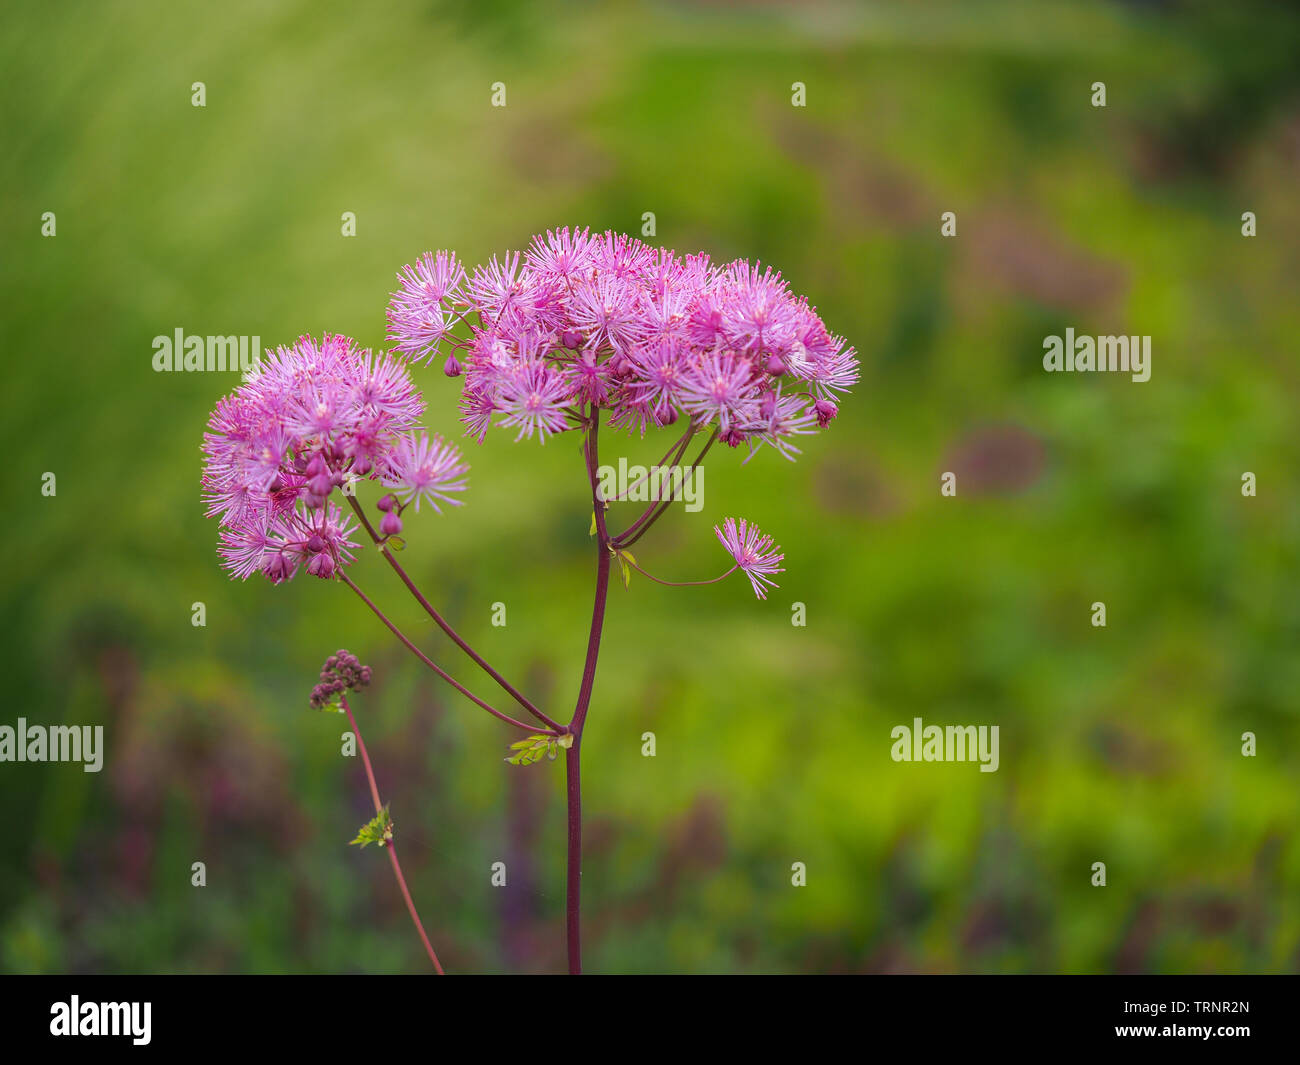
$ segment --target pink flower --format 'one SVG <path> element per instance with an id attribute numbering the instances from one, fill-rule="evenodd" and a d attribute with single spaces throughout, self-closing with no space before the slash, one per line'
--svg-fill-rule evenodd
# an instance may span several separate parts
<path id="1" fill-rule="evenodd" d="M 418 512 L 421 500 L 428 501 L 435 511 L 440 511 L 439 503 L 461 505 L 463 500 L 453 498 L 448 493 L 464 491 L 467 487 L 464 477 L 469 468 L 454 445 L 447 444 L 437 435 L 431 438 L 424 432 L 404 434 L 389 456 L 387 473 L 383 479 L 385 486 L 396 489 L 399 497 Z"/>
<path id="2" fill-rule="evenodd" d="M 753 367 L 749 360 L 728 351 L 710 353 L 704 356 L 682 384 L 682 406 L 701 427 L 717 420 L 720 433 L 725 435 L 734 428 L 743 431 L 743 425 L 753 420 L 758 413 L 757 399 L 758 391 Z"/>
<path id="3" fill-rule="evenodd" d="M 748 576 L 756 596 L 760 599 L 766 599 L 765 585 L 778 587 L 769 575 L 784 571 L 779 564 L 784 557 L 770 536 L 764 534 L 755 526 L 749 525 L 745 519 L 740 519 L 738 527 L 735 518 L 726 518 L 722 528 L 714 527 L 715 534 L 741 570 Z"/>
<path id="4" fill-rule="evenodd" d="M 857 357 L 774 269 L 742 260 L 715 267 L 704 253 L 682 256 L 619 233 L 562 228 L 534 236 L 525 255 L 513 252 L 491 259 L 462 284 L 451 253 L 441 252 L 405 269 L 388 313 L 396 355 L 420 359 L 435 348 L 452 318 L 463 319 L 470 333 L 448 352 L 446 374 L 463 378 L 460 407 L 467 434 L 482 442 L 497 412 L 496 423 L 542 439 L 578 425 L 574 412 L 607 411 L 609 426 L 635 433 L 670 425 L 687 415 L 697 427 L 715 426 L 719 441 L 733 448 L 748 443 L 751 458 L 766 443 L 788 459 L 799 453 L 791 438 L 826 429 L 840 406 L 836 397 L 857 381 Z M 327 396 L 300 416 L 328 438 L 340 433 L 371 437 L 367 425 L 341 423 Z"/>
<path id="5" fill-rule="evenodd" d="M 208 514 L 221 520 L 219 556 L 233 577 L 244 579 L 259 571 L 274 581 L 288 580 L 303 561 L 312 573 L 325 578 L 352 561 L 351 528 L 328 499 L 335 488 L 356 477 L 376 478 L 388 465 L 390 455 L 424 411 L 423 400 L 413 388 L 405 364 L 387 356 L 374 356 L 345 337 L 325 335 L 319 342 L 309 336 L 269 354 L 247 381 L 216 405 L 201 446 L 206 460 L 201 481 Z M 313 534 L 301 534 L 309 526 L 325 547 L 304 547 Z"/>
<path id="6" fill-rule="evenodd" d="M 450 308 L 464 279 L 464 272 L 453 253 L 441 251 L 434 255 L 425 253 L 414 266 L 406 265 L 398 275 L 401 286 L 391 298 L 388 310 L 389 338 L 395 345 L 395 350 L 417 360 L 432 360 L 451 325 Z"/>
<path id="7" fill-rule="evenodd" d="M 569 402 L 569 388 L 563 377 L 540 359 L 534 359 L 520 365 L 503 379 L 497 401 L 499 408 L 506 414 L 499 424 L 520 428 L 516 440 L 531 436 L 536 432 L 544 443 L 548 435 L 568 429 L 569 417 L 565 409 Z"/>

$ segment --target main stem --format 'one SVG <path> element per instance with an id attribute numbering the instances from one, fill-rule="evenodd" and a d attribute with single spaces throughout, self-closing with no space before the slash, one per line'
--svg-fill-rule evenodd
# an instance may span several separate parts
<path id="1" fill-rule="evenodd" d="M 598 491 L 598 449 L 599 407 L 590 407 L 590 421 L 585 443 L 585 455 L 591 487 L 596 529 L 597 564 L 594 606 L 585 665 L 574 716 L 570 725 L 573 743 L 566 751 L 567 862 L 566 911 L 566 937 L 569 971 L 573 975 L 581 974 L 580 915 L 582 840 L 580 753 L 585 720 L 589 710 L 601 640 L 609 583 L 611 556 L 603 502 Z"/>

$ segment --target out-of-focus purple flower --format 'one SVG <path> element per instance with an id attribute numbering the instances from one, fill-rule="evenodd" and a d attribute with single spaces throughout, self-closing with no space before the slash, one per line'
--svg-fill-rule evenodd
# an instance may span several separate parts
<path id="1" fill-rule="evenodd" d="M 726 518 L 721 528 L 715 526 L 714 531 L 722 545 L 732 557 L 736 564 L 749 578 L 756 596 L 760 599 L 766 599 L 766 586 L 779 587 L 770 578 L 772 574 L 783 572 L 783 568 L 778 564 L 785 558 L 770 536 L 764 534 L 755 526 L 748 524 L 746 520 Z"/>

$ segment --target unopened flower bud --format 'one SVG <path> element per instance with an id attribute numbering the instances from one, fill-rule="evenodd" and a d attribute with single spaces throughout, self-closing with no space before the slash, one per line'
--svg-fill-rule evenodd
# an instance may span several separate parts
<path id="1" fill-rule="evenodd" d="M 766 372 L 774 376 L 783 376 L 787 371 L 785 363 L 779 356 L 773 355 L 768 358 L 766 365 Z"/>
<path id="2" fill-rule="evenodd" d="M 335 566 L 332 556 L 323 552 L 312 557 L 307 566 L 308 573 L 323 578 L 328 578 L 332 576 Z"/>
<path id="3" fill-rule="evenodd" d="M 449 353 L 443 368 L 445 376 L 452 378 L 459 377 L 463 371 L 459 362 L 452 353 Z"/>
<path id="4" fill-rule="evenodd" d="M 376 505 L 379 510 L 383 512 L 391 511 L 396 504 L 396 500 L 393 494 L 386 494 L 378 500 Z"/>
<path id="5" fill-rule="evenodd" d="M 318 553 L 324 551 L 325 547 L 325 542 L 319 534 L 313 533 L 306 543 L 307 550 L 314 553 Z"/>
<path id="6" fill-rule="evenodd" d="M 838 413 L 838 407 L 832 401 L 825 399 L 818 399 L 814 405 L 814 410 L 818 421 L 819 427 L 825 428 L 828 424 Z"/>
<path id="7" fill-rule="evenodd" d="M 263 566 L 263 574 L 274 583 L 279 583 L 289 578 L 292 572 L 292 566 L 289 559 L 281 552 L 277 551 L 265 559 Z"/>
<path id="8" fill-rule="evenodd" d="M 383 518 L 380 524 L 380 531 L 386 536 L 392 536 L 400 533 L 402 526 L 402 522 L 400 518 L 397 514 L 390 511 Z"/>

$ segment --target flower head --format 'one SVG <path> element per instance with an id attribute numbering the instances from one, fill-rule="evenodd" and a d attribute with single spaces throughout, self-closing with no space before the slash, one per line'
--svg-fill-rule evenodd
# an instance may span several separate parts
<path id="1" fill-rule="evenodd" d="M 461 319 L 469 333 L 451 341 L 446 374 L 464 379 L 460 410 L 467 434 L 482 442 L 491 424 L 518 429 L 518 437 L 547 436 L 580 427 L 591 414 L 604 410 L 612 427 L 640 434 L 687 417 L 698 427 L 714 425 L 722 442 L 734 447 L 748 442 L 751 455 L 766 443 L 789 459 L 797 454 L 790 437 L 826 429 L 838 408 L 837 396 L 858 380 L 854 350 L 831 334 L 814 309 L 774 269 L 742 260 L 716 266 L 703 254 L 681 256 L 619 233 L 563 228 L 536 235 L 525 254 L 514 252 L 491 259 L 462 284 L 450 252 L 426 255 L 400 275 L 402 286 L 389 305 L 389 332 L 399 356 L 420 359 L 448 337 L 451 319 Z"/>
<path id="2" fill-rule="evenodd" d="M 372 355 L 347 337 L 326 335 L 319 340 L 304 336 L 296 344 L 268 353 L 257 373 L 216 405 L 202 444 L 205 461 L 202 483 L 208 513 L 221 523 L 219 555 L 233 577 L 245 579 L 258 571 L 276 583 L 291 579 L 300 568 L 325 579 L 352 562 L 357 544 L 350 538 L 355 528 L 330 499 L 334 489 L 361 479 L 390 475 L 396 462 L 402 471 L 400 484 L 416 499 L 450 502 L 445 493 L 464 489 L 464 467 L 453 449 L 412 434 L 425 406 L 402 360 L 386 355 Z M 442 257 L 424 262 L 421 282 L 435 292 L 457 284 L 455 260 Z"/>
<path id="3" fill-rule="evenodd" d="M 783 568 L 778 564 L 785 558 L 771 538 L 742 518 L 737 526 L 736 519 L 726 518 L 721 529 L 715 525 L 714 531 L 723 546 L 733 558 L 737 567 L 748 576 L 756 596 L 760 599 L 766 599 L 765 586 L 778 587 L 770 578 L 772 574 L 783 572 Z"/>
<path id="4" fill-rule="evenodd" d="M 439 504 L 460 505 L 464 501 L 453 497 L 448 493 L 465 491 L 466 485 L 464 477 L 470 467 L 462 462 L 459 450 L 453 445 L 445 443 L 440 436 L 420 432 L 404 434 L 388 457 L 388 469 L 383 481 L 386 486 L 394 489 L 405 504 L 413 504 L 417 513 L 422 498 L 438 512 Z"/>

